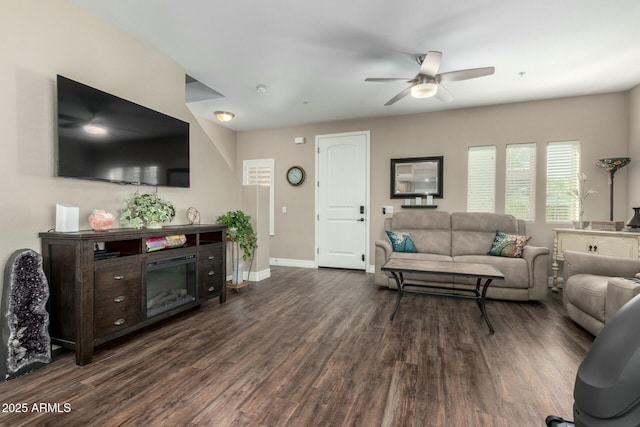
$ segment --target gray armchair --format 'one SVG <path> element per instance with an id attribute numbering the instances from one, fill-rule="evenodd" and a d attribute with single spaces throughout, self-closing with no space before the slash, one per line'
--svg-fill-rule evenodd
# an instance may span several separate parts
<path id="1" fill-rule="evenodd" d="M 622 278 L 640 278 L 640 259 L 631 259 L 569 251 L 563 251 L 564 261 L 563 272 L 564 280 L 563 303 L 570 318 L 594 335 L 598 335 L 608 320 L 625 304 L 640 292 L 640 283 Z"/>

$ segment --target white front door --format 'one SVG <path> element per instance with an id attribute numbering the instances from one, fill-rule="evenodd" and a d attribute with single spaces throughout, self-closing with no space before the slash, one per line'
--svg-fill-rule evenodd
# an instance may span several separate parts
<path id="1" fill-rule="evenodd" d="M 370 132 L 366 131 L 338 134 L 316 136 L 316 147 L 317 183 L 316 182 L 317 209 L 317 266 L 366 270 L 368 258 L 369 212 L 369 184 L 368 173 Z"/>

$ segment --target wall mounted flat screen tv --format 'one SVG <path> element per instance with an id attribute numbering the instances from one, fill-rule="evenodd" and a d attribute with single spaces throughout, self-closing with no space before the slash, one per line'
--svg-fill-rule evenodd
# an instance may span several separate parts
<path id="1" fill-rule="evenodd" d="M 177 187 L 190 187 L 189 162 L 189 123 L 180 120 L 58 75 L 57 80 L 57 103 L 58 109 L 57 132 L 57 176 L 130 184 Z"/>

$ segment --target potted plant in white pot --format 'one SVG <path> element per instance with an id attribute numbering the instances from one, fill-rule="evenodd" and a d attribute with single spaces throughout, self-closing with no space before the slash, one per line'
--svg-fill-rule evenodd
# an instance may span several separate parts
<path id="1" fill-rule="evenodd" d="M 126 205 L 121 211 L 120 222 L 123 224 L 129 224 L 134 228 L 139 229 L 145 226 L 148 228 L 161 228 L 163 223 L 172 221 L 176 213 L 175 207 L 171 202 L 161 199 L 157 193 L 151 193 L 139 194 L 137 191 L 132 198 L 125 200 Z"/>
<path id="2" fill-rule="evenodd" d="M 235 211 L 230 211 L 225 214 L 218 217 L 216 221 L 221 224 L 227 226 L 227 239 L 243 251 L 242 260 L 239 256 L 234 255 L 232 260 L 233 266 L 232 283 L 237 284 L 243 282 L 243 277 L 244 265 L 243 260 L 252 260 L 253 254 L 257 246 L 257 237 L 251 223 L 251 217 L 240 210 Z M 251 271 L 251 263 L 248 270 Z M 234 254 L 238 253 L 237 249 Z"/>

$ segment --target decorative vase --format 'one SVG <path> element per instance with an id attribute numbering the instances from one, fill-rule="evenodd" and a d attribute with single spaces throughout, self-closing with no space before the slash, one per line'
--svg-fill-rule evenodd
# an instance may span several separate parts
<path id="1" fill-rule="evenodd" d="M 628 227 L 633 228 L 640 228 L 640 207 L 634 207 L 632 208 L 634 211 L 634 215 L 628 220 L 627 225 Z"/>
<path id="2" fill-rule="evenodd" d="M 589 221 L 584 221 L 580 220 L 582 221 L 572 221 L 575 230 L 576 229 L 587 229 L 590 223 Z"/>
<path id="3" fill-rule="evenodd" d="M 88 218 L 89 225 L 91 226 L 94 231 L 108 231 L 114 223 L 116 218 L 112 214 L 107 212 L 104 210 L 93 210 L 92 214 Z"/>
<path id="4" fill-rule="evenodd" d="M 149 229 L 161 229 L 163 226 L 163 224 L 159 222 L 151 222 L 147 224 L 146 223 L 146 228 Z"/>
<path id="5" fill-rule="evenodd" d="M 239 284 L 243 282 L 244 268 L 244 261 L 241 255 L 235 260 L 233 260 L 232 284 Z"/>

